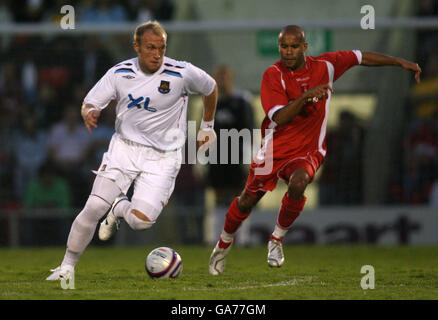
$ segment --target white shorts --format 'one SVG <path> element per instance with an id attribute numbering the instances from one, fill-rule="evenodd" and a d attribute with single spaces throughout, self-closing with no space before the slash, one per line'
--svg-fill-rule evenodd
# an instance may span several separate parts
<path id="1" fill-rule="evenodd" d="M 127 140 L 123 139 L 116 132 L 111 139 L 108 151 L 104 153 L 102 161 L 98 171 L 93 172 L 100 176 L 105 177 L 114 181 L 121 190 L 126 194 L 133 181 L 134 183 L 134 192 L 131 200 L 134 207 L 138 203 L 140 211 L 146 210 L 148 218 L 154 221 L 167 203 L 174 189 L 176 177 L 180 169 L 181 165 L 182 154 L 181 149 L 173 151 L 165 152 Z"/>

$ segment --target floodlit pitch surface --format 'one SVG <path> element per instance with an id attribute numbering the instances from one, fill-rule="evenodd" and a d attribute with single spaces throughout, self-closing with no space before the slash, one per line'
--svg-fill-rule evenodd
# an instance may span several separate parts
<path id="1" fill-rule="evenodd" d="M 286 259 L 285 264 L 280 268 L 270 268 L 266 262 L 266 247 L 233 248 L 228 256 L 226 270 L 221 276 L 211 276 L 208 272 L 208 264 L 211 248 L 206 246 L 174 246 L 182 258 L 184 266 L 181 276 L 177 279 L 150 279 L 144 271 L 144 260 L 153 247 L 142 248 L 98 247 L 91 247 L 85 252 L 76 268 L 74 285 L 75 289 L 62 289 L 59 281 L 45 281 L 50 269 L 56 267 L 62 258 L 64 252 L 64 248 L 46 248 L 0 249 L 0 299 L 125 299 L 166 300 L 170 299 L 223 300 L 246 299 L 252 300 L 307 299 L 438 299 L 438 246 L 413 247 L 407 246 L 384 247 L 378 246 L 295 246 L 289 245 L 284 247 Z M 361 289 L 361 279 L 371 273 L 361 273 L 361 267 L 368 264 L 374 268 L 374 289 Z M 367 277 L 367 283 L 371 284 L 371 279 Z"/>

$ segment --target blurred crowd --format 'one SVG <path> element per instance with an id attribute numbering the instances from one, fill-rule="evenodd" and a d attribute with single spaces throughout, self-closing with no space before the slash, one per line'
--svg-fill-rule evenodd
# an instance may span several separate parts
<path id="1" fill-rule="evenodd" d="M 114 58 L 114 48 L 109 48 L 112 42 L 93 35 L 79 37 L 14 35 L 2 37 L 0 44 L 0 143 L 0 208 L 57 208 L 80 207 L 85 203 L 93 181 L 91 171 L 98 166 L 114 131 L 114 111 L 108 110 L 102 113 L 98 128 L 90 135 L 83 125 L 80 115 L 80 107 L 87 92 L 106 71 L 119 60 Z M 60 9 L 64 4 L 74 6 L 77 21 L 98 23 L 131 22 L 142 22 L 152 19 L 163 21 L 173 19 L 174 7 L 172 0 L 133 0 L 129 1 L 95 0 L 84 1 L 0 0 L 0 23 L 12 23 L 59 22 L 61 18 Z"/>
<path id="2" fill-rule="evenodd" d="M 412 77 L 412 85 L 405 104 L 405 117 L 399 143 L 394 145 L 391 176 L 386 197 L 385 204 L 408 205 L 429 205 L 438 208 L 438 33 L 434 30 L 417 30 L 416 60 L 422 69 L 421 82 L 417 85 Z M 363 151 L 366 134 L 366 125 L 348 111 L 344 111 L 340 114 L 338 127 L 327 133 L 327 155 L 319 182 L 319 202 L 323 205 L 359 205 L 363 203 Z M 421 0 L 416 3 L 419 17 L 438 17 L 438 0 Z"/>
<path id="3" fill-rule="evenodd" d="M 67 199 L 62 200 L 57 197 L 53 206 L 57 206 L 61 203 L 66 206 L 75 206 L 82 202 L 88 191 L 84 191 L 84 182 L 88 180 L 89 171 L 99 165 L 103 146 L 107 146 L 113 132 L 114 123 L 113 112 L 103 112 L 98 129 L 91 136 L 83 125 L 80 115 L 80 106 L 87 91 L 104 73 L 108 67 L 114 64 L 113 60 L 104 50 L 88 51 L 87 46 L 76 46 L 72 39 L 55 38 L 48 41 L 34 38 L 17 37 L 12 40 L 10 47 L 1 54 L 2 63 L 0 77 L 0 111 L 2 115 L 0 119 L 0 174 L 1 180 L 0 207 L 14 207 L 22 205 L 27 207 L 52 206 L 52 199 L 35 199 L 29 186 L 31 182 L 45 192 L 65 194 Z M 44 43 L 44 50 L 32 50 L 38 41 L 38 46 Z"/>
<path id="4" fill-rule="evenodd" d="M 0 77 L 0 111 L 3 115 L 0 121 L 0 180 L 0 208 L 63 208 L 83 206 L 90 190 L 93 177 L 90 171 L 98 167 L 104 152 L 114 131 L 114 111 L 108 109 L 103 112 L 97 129 L 90 135 L 83 125 L 79 110 L 85 94 L 108 69 L 118 61 L 123 54 L 114 54 L 114 45 L 119 39 L 110 42 L 91 35 L 82 37 L 38 36 L 12 36 L 2 42 Z M 118 22 L 142 22 L 152 19 L 163 21 L 172 19 L 174 7 L 170 0 L 120 1 L 105 0 L 89 1 L 40 1 L 36 0 L 10 1 L 0 1 L 0 15 L 2 22 L 59 22 L 61 16 L 57 10 L 66 4 L 73 5 L 78 21 L 99 23 Z M 222 66 L 216 72 L 222 94 L 220 98 L 216 128 L 232 127 L 241 122 L 241 117 L 252 118 L 252 107 L 242 99 L 236 96 L 232 83 L 232 71 Z M 203 177 L 195 172 L 194 167 L 186 162 L 182 167 L 173 198 L 179 203 L 188 206 L 204 208 L 204 191 L 207 186 Z M 224 175 L 215 173 L 226 166 L 220 165 L 209 170 L 208 174 L 223 179 Z M 234 164 L 232 178 L 243 180 L 243 174 Z M 211 182 L 217 184 L 217 178 L 211 178 Z M 133 54 L 132 49 L 126 57 Z"/>
<path id="5" fill-rule="evenodd" d="M 422 30 L 417 33 L 416 58 L 422 69 L 422 81 L 418 84 L 413 84 L 406 103 L 404 129 L 394 161 L 394 168 L 392 180 L 389 190 L 388 203 L 395 204 L 431 205 L 438 208 L 438 33 L 434 30 Z M 418 16 L 423 17 L 438 16 L 438 0 L 422 0 L 418 2 L 419 8 Z"/>
<path id="6" fill-rule="evenodd" d="M 0 39 L 0 208 L 83 207 L 94 179 L 90 171 L 96 169 L 114 131 L 114 112 L 107 110 L 102 113 L 98 128 L 91 136 L 83 125 L 79 110 L 86 93 L 109 67 L 122 59 L 107 47 L 113 43 L 94 36 L 69 37 L 51 36 L 17 36 Z M 421 31 L 418 35 L 417 60 L 423 69 L 422 82 L 413 86 L 406 106 L 408 115 L 394 165 L 387 204 L 438 204 L 438 35 L 434 32 Z M 328 155 L 319 180 L 321 205 L 359 205 L 363 203 L 362 155 L 366 133 L 365 126 L 352 113 L 345 111 L 340 114 L 339 127 L 327 134 Z M 74 5 L 78 21 L 107 22 L 143 21 L 153 19 L 164 21 L 173 18 L 174 6 L 171 1 L 145 0 L 117 1 L 107 0 L 85 1 L 0 0 L 0 22 L 26 22 L 59 21 L 59 12 L 51 10 L 67 4 Z M 241 188 L 246 178 L 247 168 L 235 166 L 212 166 L 202 181 L 190 165 L 183 165 L 175 191 L 175 199 L 190 205 L 205 205 L 196 194 L 202 194 L 207 186 L 215 190 L 218 203 L 228 203 Z M 217 129 L 236 127 L 236 123 L 250 129 L 255 127 L 250 98 L 232 86 L 232 71 L 223 66 L 216 70 L 216 78 L 222 85 L 217 114 Z M 419 16 L 438 16 L 438 1 L 424 0 L 419 2 Z M 126 58 L 133 56 L 132 50 Z"/>

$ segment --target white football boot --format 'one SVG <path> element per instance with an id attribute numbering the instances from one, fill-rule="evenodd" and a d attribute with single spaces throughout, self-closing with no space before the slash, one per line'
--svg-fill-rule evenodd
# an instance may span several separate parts
<path id="1" fill-rule="evenodd" d="M 282 247 L 282 243 L 276 240 L 272 239 L 268 242 L 268 250 L 267 261 L 270 267 L 280 267 L 283 265 L 284 261 L 284 256 Z"/>
<path id="2" fill-rule="evenodd" d="M 210 257 L 209 268 L 209 273 L 212 275 L 218 275 L 222 273 L 223 273 L 225 266 L 225 260 L 226 256 L 230 250 L 232 245 L 232 243 L 225 249 L 219 248 L 218 243 L 219 245 L 219 241 L 218 241 Z"/>
<path id="3" fill-rule="evenodd" d="M 58 280 L 71 280 L 73 277 L 74 271 L 74 267 L 70 265 L 66 265 L 62 266 L 58 266 L 56 269 L 51 269 L 52 274 L 45 279 L 51 281 Z"/>
<path id="4" fill-rule="evenodd" d="M 116 217 L 114 213 L 115 208 L 121 201 L 128 200 L 128 199 L 125 195 L 121 195 L 115 199 L 105 219 L 101 222 L 98 233 L 98 236 L 100 240 L 105 241 L 109 240 L 113 235 L 119 228 L 120 222 L 120 218 Z"/>

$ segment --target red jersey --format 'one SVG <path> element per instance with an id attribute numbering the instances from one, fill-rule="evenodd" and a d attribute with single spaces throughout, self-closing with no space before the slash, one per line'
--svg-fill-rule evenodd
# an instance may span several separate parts
<path id="1" fill-rule="evenodd" d="M 273 161 L 301 157 L 311 154 L 318 157 L 321 162 L 326 153 L 325 138 L 331 93 L 329 92 L 328 98 L 305 105 L 299 114 L 291 121 L 285 125 L 279 127 L 271 118 L 276 111 L 289 104 L 309 89 L 321 84 L 333 84 L 342 74 L 350 68 L 361 63 L 362 55 L 360 51 L 342 51 L 325 53 L 316 57 L 309 56 L 305 58 L 306 63 L 304 67 L 295 71 L 290 70 L 279 61 L 267 69 L 264 74 L 261 85 L 261 101 L 266 115 L 262 123 L 262 149 L 266 149 L 266 145 L 273 142 Z M 271 134 L 266 135 L 265 129 L 272 129 Z M 263 156 L 259 153 L 258 157 L 260 161 Z"/>

